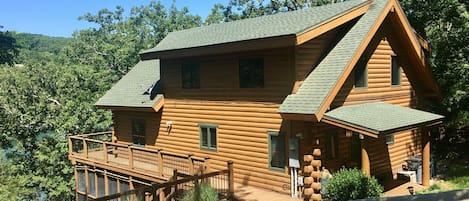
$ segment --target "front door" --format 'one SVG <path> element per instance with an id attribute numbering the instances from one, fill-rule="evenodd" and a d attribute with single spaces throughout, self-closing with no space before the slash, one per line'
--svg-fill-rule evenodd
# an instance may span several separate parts
<path id="1" fill-rule="evenodd" d="M 351 160 L 352 164 L 349 165 L 359 168 L 361 168 L 361 142 L 359 138 L 359 134 L 354 132 L 351 138 Z"/>

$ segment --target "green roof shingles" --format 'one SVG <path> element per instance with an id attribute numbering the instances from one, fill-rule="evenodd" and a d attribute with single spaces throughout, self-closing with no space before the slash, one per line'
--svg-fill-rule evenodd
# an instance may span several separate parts
<path id="1" fill-rule="evenodd" d="M 361 5 L 368 2 L 370 0 L 351 0 L 342 3 L 338 3 L 301 10 L 287 12 L 247 19 L 195 28 L 179 31 L 169 33 L 156 47 L 145 51 L 143 53 L 155 52 L 206 46 L 258 39 L 300 34 L 332 19 L 335 17 L 348 12 Z"/>
<path id="2" fill-rule="evenodd" d="M 349 64 L 360 46 L 364 41 L 368 34 L 387 4 L 389 0 L 378 0 L 372 3 L 370 8 L 341 40 L 309 75 L 304 81 L 296 94 L 289 95 L 282 103 L 278 111 L 281 113 L 306 114 L 316 114 L 333 88 L 337 85 L 338 80 L 342 77 L 346 68 Z"/>
<path id="3" fill-rule="evenodd" d="M 105 95 L 98 100 L 95 105 L 99 106 L 108 107 L 153 107 L 154 105 L 163 95 L 161 94 L 156 95 L 153 99 L 150 99 L 150 95 L 144 93 L 148 88 L 154 84 L 160 79 L 159 64 L 159 60 L 145 60 L 138 63 L 123 77 L 109 90 L 107 91 Z"/>
<path id="4" fill-rule="evenodd" d="M 403 107 L 382 102 L 376 102 L 374 103 L 369 103 L 357 105 L 339 107 L 330 111 L 325 114 L 325 117 L 351 125 L 369 130 L 377 134 L 385 133 L 388 131 L 394 130 L 401 128 L 405 128 L 416 125 L 434 122 L 443 119 L 443 116 L 427 112 L 409 108 Z"/>

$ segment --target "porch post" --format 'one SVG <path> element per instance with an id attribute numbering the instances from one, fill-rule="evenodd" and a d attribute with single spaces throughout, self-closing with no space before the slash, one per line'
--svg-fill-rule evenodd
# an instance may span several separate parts
<path id="1" fill-rule="evenodd" d="M 422 137 L 422 185 L 425 186 L 429 186 L 430 182 L 430 140 L 429 142 L 430 133 L 428 128 L 424 127 L 423 129 L 422 127 L 421 139 Z"/>
<path id="2" fill-rule="evenodd" d="M 365 140 L 365 136 L 361 134 L 360 133 L 361 151 L 361 166 L 362 170 L 366 176 L 367 175 L 369 178 L 370 174 L 370 163 L 368 154 L 367 149 L 367 144 Z"/>

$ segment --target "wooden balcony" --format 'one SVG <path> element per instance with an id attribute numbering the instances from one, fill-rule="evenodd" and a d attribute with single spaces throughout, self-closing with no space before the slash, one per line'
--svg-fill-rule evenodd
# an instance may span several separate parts
<path id="1" fill-rule="evenodd" d="M 112 142 L 112 131 L 106 132 L 78 135 L 69 136 L 68 140 L 69 152 L 69 158 L 73 164 L 79 163 L 93 166 L 116 172 L 125 174 L 157 182 L 160 181 L 164 182 L 171 178 L 174 170 L 181 174 L 193 175 L 198 172 L 207 172 L 209 167 L 209 162 L 208 158 L 195 157 L 190 154 L 184 155 L 166 152 L 164 150 L 154 147 L 146 147 L 129 144 L 125 144 Z"/>

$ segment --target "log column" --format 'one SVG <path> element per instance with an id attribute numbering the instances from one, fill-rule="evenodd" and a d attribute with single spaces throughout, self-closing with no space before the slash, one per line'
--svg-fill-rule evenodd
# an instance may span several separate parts
<path id="1" fill-rule="evenodd" d="M 367 145 L 366 140 L 364 135 L 360 134 L 361 150 L 361 168 L 365 175 L 367 175 L 369 178 L 370 176 L 370 165 L 369 156 L 367 150 Z"/>
<path id="2" fill-rule="evenodd" d="M 425 186 L 429 186 L 430 182 L 430 142 L 429 137 L 430 139 L 430 133 L 428 128 L 422 128 L 421 139 L 422 137 L 422 185 Z"/>

